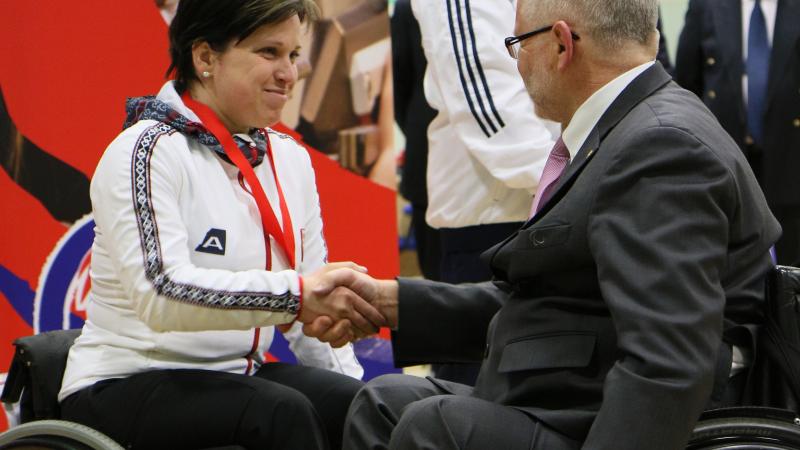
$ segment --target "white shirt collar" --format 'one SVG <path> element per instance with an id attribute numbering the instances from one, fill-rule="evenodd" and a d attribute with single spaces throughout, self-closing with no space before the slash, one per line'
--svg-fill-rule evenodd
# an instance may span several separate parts
<path id="1" fill-rule="evenodd" d="M 562 138 L 570 154 L 570 159 L 574 160 L 575 155 L 580 150 L 588 136 L 595 127 L 606 110 L 633 80 L 655 63 L 655 61 L 649 61 L 622 74 L 593 93 L 575 112 L 567 128 L 563 130 Z"/>
<path id="2" fill-rule="evenodd" d="M 177 112 L 192 121 L 197 122 L 201 122 L 197 115 L 183 103 L 181 97 L 177 92 L 174 86 L 174 81 L 171 80 L 166 82 L 156 96 L 156 99 L 166 104 L 172 108 Z"/>
<path id="3" fill-rule="evenodd" d="M 771 47 L 773 41 L 778 5 L 778 0 L 760 0 L 761 7 L 765 20 L 766 24 L 768 41 Z M 746 61 L 747 53 L 747 47 L 749 32 L 750 20 L 755 4 L 755 0 L 741 0 L 742 20 L 742 43 L 743 57 Z"/>

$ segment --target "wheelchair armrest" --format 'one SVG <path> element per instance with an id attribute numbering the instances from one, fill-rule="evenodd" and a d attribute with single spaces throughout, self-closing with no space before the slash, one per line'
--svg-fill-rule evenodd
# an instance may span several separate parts
<path id="1" fill-rule="evenodd" d="M 60 409 L 57 398 L 59 392 L 69 350 L 81 330 L 58 330 L 20 338 L 14 341 L 16 349 L 2 395 L 2 402 L 13 403 L 20 401 L 22 422 L 27 422 L 33 419 L 47 419 L 58 418 Z"/>
<path id="2" fill-rule="evenodd" d="M 13 358 L 7 375 L 2 392 L 0 395 L 0 401 L 10 404 L 18 402 L 20 400 L 21 394 L 25 385 L 28 381 L 28 374 L 24 367 L 24 362 L 19 358 L 16 352 Z"/>

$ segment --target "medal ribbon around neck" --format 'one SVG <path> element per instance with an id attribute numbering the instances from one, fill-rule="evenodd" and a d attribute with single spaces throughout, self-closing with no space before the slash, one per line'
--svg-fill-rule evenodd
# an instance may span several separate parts
<path id="1" fill-rule="evenodd" d="M 291 218 L 279 180 L 271 148 L 270 137 L 266 135 L 266 151 L 273 173 L 279 199 L 282 222 L 282 227 L 278 224 L 278 220 L 252 167 L 239 149 L 232 135 L 222 123 L 214 111 L 206 105 L 192 99 L 187 91 L 182 96 L 185 105 L 195 112 L 208 131 L 217 138 L 227 156 L 237 167 L 249 185 L 261 216 L 263 234 L 265 239 L 267 264 L 269 270 L 270 262 L 269 238 L 272 237 L 284 253 L 288 260 L 291 268 L 295 269 L 295 243 Z"/>

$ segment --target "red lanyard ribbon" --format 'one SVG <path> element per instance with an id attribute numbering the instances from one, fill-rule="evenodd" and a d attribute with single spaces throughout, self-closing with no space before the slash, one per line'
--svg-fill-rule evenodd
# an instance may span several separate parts
<path id="1" fill-rule="evenodd" d="M 283 251 L 289 262 L 290 268 L 295 269 L 295 244 L 291 219 L 282 189 L 279 181 L 268 134 L 266 136 L 267 152 L 277 188 L 282 219 L 282 228 L 278 223 L 277 218 L 257 177 L 252 167 L 239 149 L 231 134 L 225 127 L 214 112 L 206 105 L 193 100 L 187 91 L 182 96 L 185 105 L 195 112 L 208 131 L 217 138 L 227 156 L 237 167 L 249 185 L 258 208 L 262 223 L 262 228 L 265 240 L 267 261 L 270 260 L 269 240 L 271 236 Z M 266 263 L 268 269 L 270 264 Z"/>

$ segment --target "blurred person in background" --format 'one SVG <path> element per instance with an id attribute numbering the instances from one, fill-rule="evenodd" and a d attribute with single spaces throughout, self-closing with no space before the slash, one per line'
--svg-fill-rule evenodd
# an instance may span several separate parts
<path id="1" fill-rule="evenodd" d="M 530 215 L 532 201 L 549 151 L 555 140 L 551 131 L 557 131 L 557 124 L 545 122 L 534 113 L 534 107 L 516 70 L 515 64 L 501 44 L 504 37 L 512 34 L 515 2 L 486 0 L 431 2 L 412 0 L 410 5 L 419 24 L 427 65 L 424 80 L 425 98 L 437 114 L 428 127 L 427 191 L 428 203 L 425 217 L 428 225 L 438 230 L 441 245 L 440 280 L 453 283 L 486 281 L 491 278 L 490 268 L 480 258 L 481 253 L 517 230 Z M 436 377 L 473 385 L 479 371 L 476 364 L 434 364 Z"/>
<path id="2" fill-rule="evenodd" d="M 675 78 L 678 83 L 699 96 L 743 151 L 765 193 L 769 205 L 781 224 L 783 233 L 775 248 L 778 264 L 800 265 L 800 144 L 800 2 L 793 0 L 690 0 L 678 46 L 675 71 Z"/>
<path id="3" fill-rule="evenodd" d="M 427 170 L 428 146 L 427 130 L 436 113 L 425 100 L 423 81 L 427 63 L 422 46 L 419 24 L 413 14 L 410 0 L 397 0 L 391 20 L 392 63 L 394 86 L 394 112 L 395 118 L 406 139 L 405 151 L 399 190 L 402 196 L 409 201 L 412 209 L 411 229 L 415 238 L 418 263 L 422 274 L 426 279 L 440 280 L 440 249 L 439 230 L 428 225 L 425 219 L 428 202 L 426 174 Z"/>

